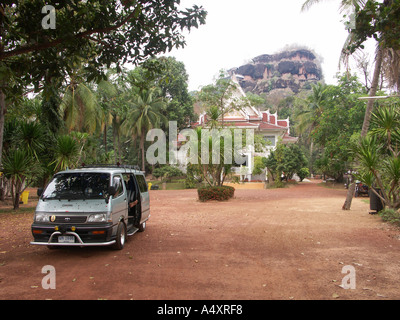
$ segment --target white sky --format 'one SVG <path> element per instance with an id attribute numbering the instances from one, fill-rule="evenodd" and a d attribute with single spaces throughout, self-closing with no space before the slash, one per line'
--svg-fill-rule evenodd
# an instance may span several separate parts
<path id="1" fill-rule="evenodd" d="M 181 0 L 181 5 L 185 8 L 190 7 L 194 4 L 203 6 L 208 13 L 205 24 L 185 35 L 187 46 L 182 49 L 172 51 L 168 55 L 173 56 L 184 63 L 189 77 L 189 90 L 197 90 L 202 86 L 211 84 L 221 69 L 228 69 L 241 66 L 255 57 L 262 54 L 274 54 L 289 45 L 296 45 L 305 46 L 313 50 L 323 59 L 322 64 L 325 80 L 329 84 L 334 84 L 338 70 L 340 53 L 348 34 L 343 23 L 343 13 L 338 12 L 340 1 L 323 1 L 305 12 L 301 12 L 301 6 L 305 0 Z"/>

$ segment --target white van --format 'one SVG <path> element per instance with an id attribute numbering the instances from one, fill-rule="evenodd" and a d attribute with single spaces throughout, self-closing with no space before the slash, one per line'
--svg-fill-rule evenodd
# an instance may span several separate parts
<path id="1" fill-rule="evenodd" d="M 124 247 L 127 236 L 131 236 L 138 231 L 145 231 L 146 223 L 150 216 L 150 202 L 148 188 L 144 175 L 137 166 L 130 166 L 118 165 L 114 166 L 100 165 L 98 166 L 89 166 L 60 172 L 55 175 L 45 189 L 38 189 L 39 199 L 31 228 L 34 240 L 30 244 L 39 245 L 46 245 L 50 248 L 61 246 L 105 246 L 112 245 L 119 250 Z"/>

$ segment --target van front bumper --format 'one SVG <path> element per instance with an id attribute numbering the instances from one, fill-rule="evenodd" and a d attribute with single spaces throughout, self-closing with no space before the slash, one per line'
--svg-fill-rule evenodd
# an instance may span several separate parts
<path id="1" fill-rule="evenodd" d="M 112 238 L 112 225 L 92 226 L 78 226 L 74 227 L 68 226 L 60 226 L 56 231 L 54 226 L 46 226 L 33 224 L 31 228 L 34 239 L 30 244 L 35 245 L 58 246 L 77 246 L 81 247 L 88 246 L 108 246 L 113 244 L 117 241 Z M 68 241 L 63 241 L 60 239 L 68 239 Z"/>

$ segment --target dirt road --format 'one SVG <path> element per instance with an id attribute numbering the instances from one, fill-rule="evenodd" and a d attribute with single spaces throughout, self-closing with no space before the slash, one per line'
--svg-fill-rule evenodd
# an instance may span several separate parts
<path id="1" fill-rule="evenodd" d="M 0 299 L 131 299 L 135 300 L 182 299 L 247 299 L 400 299 L 400 231 L 381 222 L 380 217 L 369 215 L 369 205 L 361 198 L 354 199 L 351 211 L 341 211 L 346 191 L 322 187 L 316 184 L 304 182 L 286 189 L 264 190 L 237 190 L 234 198 L 228 202 L 214 202 L 202 203 L 197 200 L 196 190 L 163 191 L 151 191 L 151 218 L 144 233 L 137 234 L 130 238 L 122 251 L 114 251 L 108 248 L 69 248 L 50 250 L 45 247 L 31 246 L 30 225 L 32 221 L 32 214 L 0 215 Z M 43 290 L 41 282 L 44 275 L 41 271 L 44 265 L 54 266 L 56 273 L 56 289 Z M 354 277 L 356 288 L 347 290 L 341 287 L 343 278 L 354 273 L 342 273 L 343 268 L 349 265 L 355 273 Z"/>

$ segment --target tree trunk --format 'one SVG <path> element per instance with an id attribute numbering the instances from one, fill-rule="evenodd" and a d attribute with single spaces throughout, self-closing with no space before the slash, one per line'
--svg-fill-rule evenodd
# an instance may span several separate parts
<path id="1" fill-rule="evenodd" d="M 143 131 L 140 138 L 140 146 L 142 162 L 142 170 L 144 173 L 145 169 L 145 159 L 144 144 L 145 134 Z"/>
<path id="2" fill-rule="evenodd" d="M 1 86 L 0 89 L 0 167 L 2 163 L 3 144 L 4 128 L 5 118 L 6 108 L 5 95 L 3 92 Z M 4 186 L 5 182 L 4 179 L 4 175 L 2 175 L 0 179 L 0 201 L 4 201 L 5 199 L 5 190 Z"/>
<path id="3" fill-rule="evenodd" d="M 383 53 L 383 49 L 378 45 L 378 50 L 376 58 L 373 79 L 371 85 L 371 89 L 369 93 L 369 97 L 375 97 L 378 88 L 379 82 L 379 78 L 381 73 Z M 374 106 L 375 99 L 368 99 L 367 105 L 365 113 L 365 116 L 362 128 L 361 135 L 362 138 L 367 135 Z M 348 190 L 345 202 L 342 208 L 344 210 L 350 210 L 352 201 L 355 191 L 355 184 L 356 183 L 352 182 Z"/>
<path id="4" fill-rule="evenodd" d="M 3 141 L 4 125 L 6 109 L 5 95 L 0 87 L 0 166 L 2 163 L 2 159 Z"/>
<path id="5" fill-rule="evenodd" d="M 105 153 L 107 153 L 108 149 L 107 151 L 107 124 L 104 124 L 103 140 L 104 145 L 105 149 Z"/>
<path id="6" fill-rule="evenodd" d="M 314 173 L 313 168 L 314 167 L 313 162 L 313 158 L 314 144 L 313 140 L 311 137 L 310 152 L 310 174 L 313 174 Z"/>

